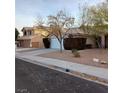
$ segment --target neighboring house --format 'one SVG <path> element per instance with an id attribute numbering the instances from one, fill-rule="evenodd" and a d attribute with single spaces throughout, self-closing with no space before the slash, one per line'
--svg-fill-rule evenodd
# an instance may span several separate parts
<path id="1" fill-rule="evenodd" d="M 71 28 L 67 33 L 66 31 L 66 35 L 65 38 L 69 38 L 69 36 L 72 36 L 72 38 L 79 38 L 83 37 L 84 38 L 88 38 L 86 40 L 86 44 L 88 44 L 92 45 L 92 48 L 95 48 L 96 46 L 96 45 L 95 41 L 93 37 L 85 33 L 83 32 L 85 31 L 83 31 L 78 28 Z M 59 49 L 60 48 L 60 44 L 57 39 L 57 37 L 56 39 L 53 35 L 51 38 L 51 46 L 50 47 L 55 49 Z M 64 50 L 64 45 L 62 47 Z M 73 43 L 73 42 L 72 41 L 72 43 Z"/>
<path id="2" fill-rule="evenodd" d="M 23 36 L 18 39 L 20 46 L 20 47 L 29 48 L 44 48 L 43 40 L 42 39 L 49 34 L 46 32 L 48 31 L 44 31 L 43 29 L 36 27 L 23 27 L 22 32 L 23 32 Z"/>
<path id="3" fill-rule="evenodd" d="M 71 28 L 73 29 L 69 29 L 71 30 L 67 32 L 68 35 L 72 35 L 73 39 L 74 38 L 78 37 L 77 38 L 83 37 L 84 38 L 88 38 L 86 40 L 86 44 L 91 44 L 93 48 L 97 46 L 96 45 L 94 41 L 95 41 L 93 37 L 90 35 L 86 33 L 82 30 L 78 28 Z"/>
<path id="4" fill-rule="evenodd" d="M 78 28 L 71 28 L 70 31 L 67 32 L 67 36 L 71 35 L 73 38 L 79 37 L 77 38 L 82 37 L 87 38 L 86 43 L 86 45 L 90 45 L 93 47 L 91 48 L 96 48 L 97 46 L 95 38 L 93 35 L 89 34 Z M 101 45 L 103 48 L 107 48 L 108 46 L 108 36 L 103 34 L 100 34 L 99 36 L 99 40 Z"/>
<path id="5" fill-rule="evenodd" d="M 97 46 L 96 41 L 94 36 L 89 34 L 78 28 L 71 28 L 67 33 L 66 31 L 66 35 L 65 38 L 69 38 L 71 35 L 72 37 L 71 38 L 87 38 L 86 41 L 86 47 L 89 48 L 97 48 Z M 99 40 L 102 47 L 108 47 L 108 41 L 107 36 L 103 35 L 105 34 L 100 34 L 102 35 L 99 35 Z M 59 49 L 60 47 L 60 45 L 57 39 L 58 38 L 56 38 L 54 36 L 50 37 L 51 39 L 51 44 L 50 48 Z M 64 45 L 62 46 L 63 48 L 64 50 Z"/>

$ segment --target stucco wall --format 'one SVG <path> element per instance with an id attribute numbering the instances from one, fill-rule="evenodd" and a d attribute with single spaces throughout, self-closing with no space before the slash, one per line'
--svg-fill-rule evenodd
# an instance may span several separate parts
<path id="1" fill-rule="evenodd" d="M 35 36 L 33 39 L 32 37 L 31 44 L 35 44 L 33 45 L 32 46 L 32 47 L 43 48 L 44 48 L 43 39 L 43 38 L 39 36 Z"/>
<path id="2" fill-rule="evenodd" d="M 51 38 L 51 43 L 50 48 L 56 49 L 60 49 L 60 44 L 58 40 L 56 39 L 58 38 Z M 64 50 L 64 47 L 62 45 L 62 47 Z M 62 44 L 63 45 L 63 41 L 62 40 Z"/>
<path id="3" fill-rule="evenodd" d="M 18 41 L 20 42 L 20 47 L 29 48 L 30 46 L 30 40 L 22 40 Z"/>
<path id="4" fill-rule="evenodd" d="M 86 44 L 91 44 L 93 48 L 97 46 L 96 45 L 94 37 L 87 37 Z"/>

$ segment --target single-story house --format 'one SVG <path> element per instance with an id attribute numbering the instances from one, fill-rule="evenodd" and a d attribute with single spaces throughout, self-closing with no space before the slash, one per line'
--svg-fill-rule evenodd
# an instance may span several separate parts
<path id="1" fill-rule="evenodd" d="M 72 28 L 67 32 L 66 33 L 65 39 L 66 38 L 86 38 L 86 48 L 97 48 L 98 46 L 96 42 L 96 39 L 93 35 L 89 34 L 88 34 L 82 30 L 78 28 Z M 108 46 L 108 36 L 103 34 L 101 34 L 97 37 L 99 37 L 98 40 L 99 38 L 100 46 L 102 46 L 103 48 L 107 48 Z M 57 39 L 53 36 L 51 38 L 51 48 L 59 49 L 60 47 L 60 45 Z M 62 46 L 63 48 L 64 50 L 64 45 Z M 73 45 L 73 42 L 69 42 L 72 43 Z"/>

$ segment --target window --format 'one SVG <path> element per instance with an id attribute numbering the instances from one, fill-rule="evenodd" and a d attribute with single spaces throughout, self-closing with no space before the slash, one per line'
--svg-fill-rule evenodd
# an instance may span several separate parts
<path id="1" fill-rule="evenodd" d="M 24 36 L 26 36 L 26 31 L 24 31 Z"/>

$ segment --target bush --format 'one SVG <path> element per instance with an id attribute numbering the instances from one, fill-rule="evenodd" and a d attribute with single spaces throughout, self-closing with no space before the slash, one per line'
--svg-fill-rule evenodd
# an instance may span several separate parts
<path id="1" fill-rule="evenodd" d="M 80 54 L 77 49 L 72 49 L 72 53 L 74 56 L 75 57 L 80 57 Z"/>
<path id="2" fill-rule="evenodd" d="M 71 52 L 73 53 L 77 51 L 77 49 L 72 49 Z"/>

